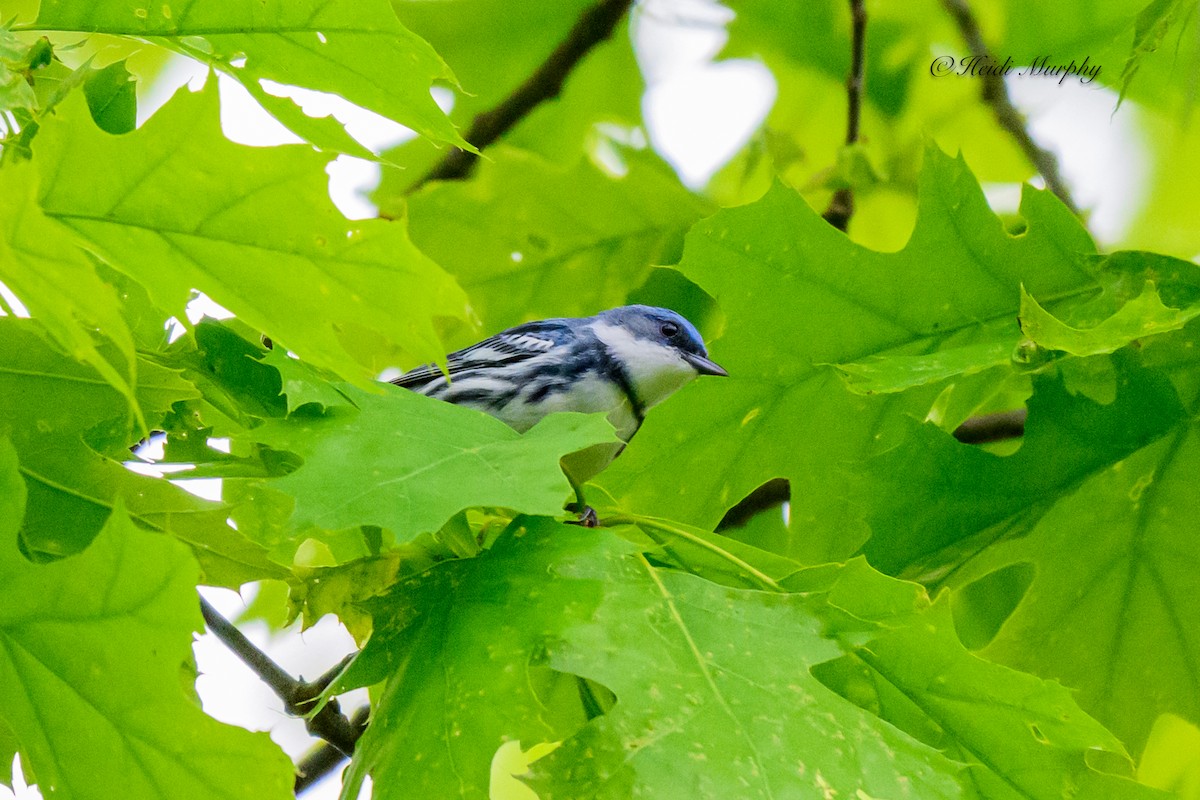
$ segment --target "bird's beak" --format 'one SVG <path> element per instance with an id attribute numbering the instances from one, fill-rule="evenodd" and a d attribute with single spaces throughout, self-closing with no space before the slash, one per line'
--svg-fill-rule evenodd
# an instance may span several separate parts
<path id="1" fill-rule="evenodd" d="M 688 353 L 684 353 L 684 359 L 701 375 L 706 375 L 728 377 L 728 372 L 720 366 L 706 357 L 698 354 Z"/>

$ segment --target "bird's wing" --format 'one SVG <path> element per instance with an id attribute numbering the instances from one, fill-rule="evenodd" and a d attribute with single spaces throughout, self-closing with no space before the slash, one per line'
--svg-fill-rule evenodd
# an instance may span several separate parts
<path id="1" fill-rule="evenodd" d="M 466 371 L 513 365 L 546 353 L 558 343 L 569 333 L 569 328 L 555 320 L 545 320 L 526 324 L 509 329 L 468 347 L 450 354 L 447 358 L 446 374 L 437 364 L 429 364 L 414 369 L 392 380 L 392 384 L 416 390 L 434 380 L 443 381 L 447 372 L 453 381 L 455 375 Z"/>

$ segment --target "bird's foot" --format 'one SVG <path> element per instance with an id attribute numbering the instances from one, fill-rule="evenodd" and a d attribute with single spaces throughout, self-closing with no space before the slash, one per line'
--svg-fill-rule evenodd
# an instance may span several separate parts
<path id="1" fill-rule="evenodd" d="M 595 510 L 591 507 L 585 505 L 579 515 L 577 520 L 568 521 L 568 524 L 573 524 L 588 528 L 593 528 L 598 527 L 598 518 Z"/>

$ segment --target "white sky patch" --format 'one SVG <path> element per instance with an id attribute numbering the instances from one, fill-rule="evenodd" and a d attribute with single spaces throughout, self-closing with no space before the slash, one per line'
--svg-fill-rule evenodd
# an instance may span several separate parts
<path id="1" fill-rule="evenodd" d="M 776 92 L 775 78 L 762 63 L 746 60 L 711 61 L 729 39 L 725 26 L 733 17 L 732 11 L 710 0 L 649 0 L 639 5 L 633 34 L 638 60 L 646 76 L 647 90 L 643 102 L 643 113 L 652 144 L 679 173 L 684 183 L 695 190 L 702 187 L 757 131 L 774 103 Z"/>
<path id="2" fill-rule="evenodd" d="M 415 133 L 410 129 L 394 121 L 352 103 L 337 95 L 279 83 L 264 79 L 259 82 L 265 92 L 274 96 L 291 98 L 310 117 L 319 118 L 331 115 L 343 125 L 350 136 L 377 154 L 415 137 Z"/>
<path id="3" fill-rule="evenodd" d="M 19 754 L 12 761 L 13 767 L 12 771 L 13 785 L 11 792 L 7 787 L 0 786 L 0 798 L 12 798 L 12 800 L 41 800 L 42 796 L 35 786 L 31 787 L 25 782 Z"/>
<path id="4" fill-rule="evenodd" d="M 638 61 L 648 84 L 654 84 L 705 65 L 715 57 L 728 39 L 725 25 L 735 17 L 733 11 L 711 0 L 644 0 L 635 7 L 633 38 Z"/>
<path id="5" fill-rule="evenodd" d="M 1148 187 L 1149 159 L 1142 144 L 1136 104 L 1126 101 L 1114 116 L 1117 92 L 1098 84 L 1083 85 L 1078 80 L 1068 79 L 1060 85 L 1056 80 L 1009 76 L 1007 83 L 1013 103 L 1028 117 L 1029 131 L 1034 140 L 1057 156 L 1060 170 L 1077 204 L 1086 212 L 1089 229 L 1102 245 L 1119 241 L 1143 204 Z"/>
<path id="6" fill-rule="evenodd" d="M 1019 208 L 1022 189 L 1022 184 L 1016 183 L 983 183 L 981 187 L 990 208 L 997 214 L 1016 214 Z"/>
<path id="7" fill-rule="evenodd" d="M 145 461 L 150 462 L 161 461 L 165 456 L 165 447 L 166 435 L 161 433 L 151 435 L 148 440 L 139 445 L 134 453 L 139 458 Z"/>
<path id="8" fill-rule="evenodd" d="M 155 80 L 138 82 L 137 123 L 139 127 L 151 116 L 167 103 L 181 86 L 187 85 L 191 91 L 197 91 L 202 88 L 209 72 L 206 66 L 192 59 L 181 56 L 173 56 Z"/>
<path id="9" fill-rule="evenodd" d="M 0 298 L 3 304 L 0 308 L 0 316 L 8 316 L 10 309 L 14 316 L 21 318 L 30 318 L 29 310 L 14 293 L 2 282 L 0 282 Z"/>
<path id="10" fill-rule="evenodd" d="M 761 63 L 745 60 L 729 60 L 707 65 L 649 87 L 643 102 L 643 111 L 652 142 L 665 159 L 675 167 L 685 185 L 695 189 L 703 187 L 717 170 L 732 158 L 760 127 L 775 102 L 776 84 L 769 70 Z"/>
<path id="11" fill-rule="evenodd" d="M 302 144 L 304 140 L 292 132 L 262 107 L 238 81 L 224 74 L 218 74 L 221 125 L 226 137 L 235 142 L 247 145 L 267 147 L 288 144 Z"/>
<path id="12" fill-rule="evenodd" d="M 187 327 L 177 318 L 173 316 L 167 320 L 166 327 L 168 334 L 168 342 L 173 343 L 181 337 L 187 332 Z"/>
<path id="13" fill-rule="evenodd" d="M 159 478 L 169 474 L 174 474 L 188 471 L 195 468 L 193 464 L 168 464 L 148 463 L 137 461 L 128 461 L 123 464 L 128 470 L 144 476 Z"/>
<path id="14" fill-rule="evenodd" d="M 223 480 L 219 478 L 195 478 L 184 480 L 174 480 L 170 482 L 187 492 L 203 499 L 219 502 L 222 498 Z"/>
<path id="15" fill-rule="evenodd" d="M 378 207 L 368 199 L 368 195 L 379 185 L 381 178 L 381 168 L 377 163 L 346 155 L 341 155 L 327 165 L 326 171 L 330 179 L 329 188 L 331 199 L 346 218 L 353 220 L 374 218 L 378 216 Z"/>
<path id="16" fill-rule="evenodd" d="M 206 317 L 219 320 L 231 318 L 235 316 L 232 312 L 217 303 L 201 292 L 196 291 L 194 296 L 186 306 L 186 314 L 190 322 L 194 325 Z"/>

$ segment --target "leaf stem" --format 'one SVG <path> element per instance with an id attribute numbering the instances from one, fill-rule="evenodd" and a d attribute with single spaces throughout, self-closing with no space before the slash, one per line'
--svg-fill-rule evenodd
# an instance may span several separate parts
<path id="1" fill-rule="evenodd" d="M 665 520 L 637 515 L 618 515 L 602 519 L 599 523 L 599 527 L 612 527 L 620 525 L 632 525 L 644 530 L 656 543 L 663 544 L 663 540 L 650 532 L 657 531 L 688 542 L 717 556 L 738 568 L 762 588 L 776 592 L 784 592 L 783 588 L 772 578 L 730 552 L 684 529 Z"/>

